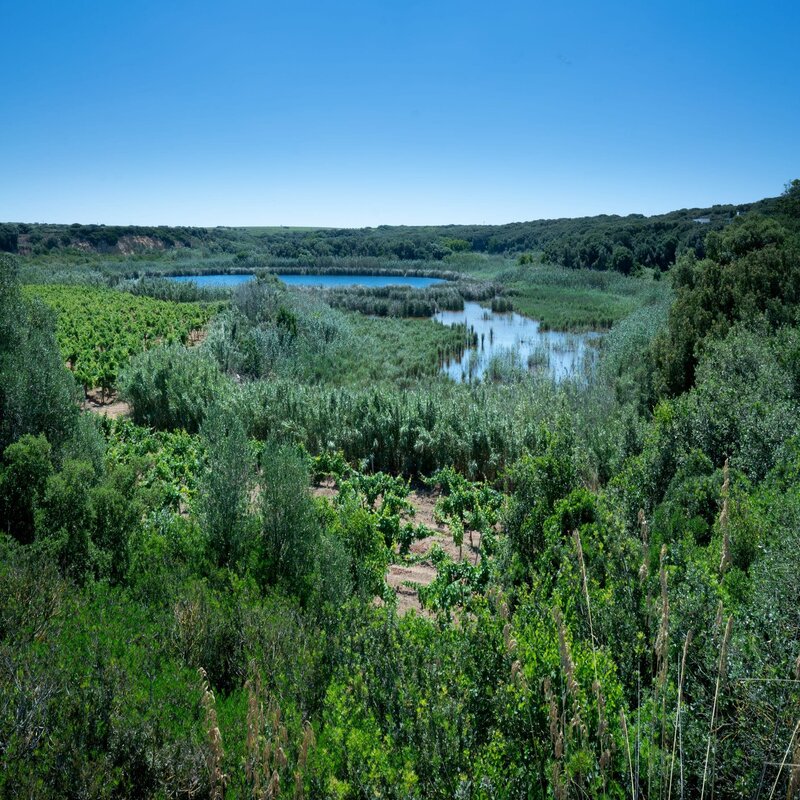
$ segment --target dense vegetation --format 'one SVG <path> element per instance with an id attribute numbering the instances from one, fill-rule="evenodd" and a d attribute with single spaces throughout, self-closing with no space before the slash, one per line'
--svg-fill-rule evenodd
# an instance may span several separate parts
<path id="1" fill-rule="evenodd" d="M 502 291 L 502 287 L 492 282 L 461 281 L 432 286 L 422 290 L 404 286 L 372 287 L 345 287 L 316 290 L 330 306 L 376 316 L 409 317 L 430 317 L 442 310 L 458 311 L 463 309 L 465 300 L 476 301 L 491 301 Z"/>
<path id="2" fill-rule="evenodd" d="M 24 287 L 23 295 L 43 300 L 57 314 L 56 337 L 63 357 L 85 389 L 101 386 L 105 392 L 114 386 L 119 368 L 128 362 L 130 356 L 159 344 L 180 342 L 186 344 L 192 331 L 199 331 L 219 309 L 219 305 L 207 304 L 170 303 L 143 297 L 131 297 L 110 290 L 87 287 L 49 285 Z"/>
<path id="3" fill-rule="evenodd" d="M 79 411 L 75 380 L 59 352 L 54 314 L 35 291 L 19 289 L 19 263 L 4 256 L 0 267 L 0 795 L 10 797 L 279 797 L 337 798 L 796 797 L 800 789 L 800 289 L 800 182 L 776 202 L 742 215 L 685 254 L 656 287 L 654 296 L 612 326 L 598 368 L 588 381 L 562 384 L 516 375 L 512 380 L 460 387 L 434 376 L 442 348 L 462 346 L 467 335 L 418 320 L 371 319 L 332 309 L 320 299 L 260 279 L 237 290 L 197 347 L 164 343 L 132 356 L 119 377 L 133 419 L 112 421 Z M 419 565 L 415 544 L 430 533 L 413 518 L 412 491 L 435 489 L 435 519 L 447 525 L 458 552 L 429 551 L 436 578 L 417 593 L 425 611 L 403 614 L 385 577 L 392 564 Z M 626 278 L 594 289 L 625 298 Z M 310 483 L 325 479 L 329 497 L 312 495 Z M 404 340 L 426 355 L 416 364 Z"/>
<path id="4" fill-rule="evenodd" d="M 612 270 L 627 274 L 640 267 L 666 270 L 681 252 L 693 252 L 699 257 L 705 256 L 704 241 L 707 231 L 720 229 L 734 217 L 751 209 L 771 214 L 780 200 L 774 198 L 739 206 L 715 206 L 709 209 L 686 209 L 656 216 L 631 215 L 624 217 L 607 215 L 574 219 L 543 220 L 502 225 L 394 226 L 358 229 L 292 228 L 145 228 L 130 226 L 60 225 L 9 223 L 0 225 L 0 251 L 42 254 L 64 251 L 78 258 L 87 253 L 120 254 L 148 260 L 154 252 L 169 251 L 177 259 L 197 249 L 226 263 L 225 253 L 236 257 L 230 266 L 256 266 L 269 267 L 297 265 L 318 270 L 330 264 L 355 259 L 442 262 L 466 252 L 520 256 L 523 261 L 532 253 L 544 252 L 548 261 L 569 268 Z"/>

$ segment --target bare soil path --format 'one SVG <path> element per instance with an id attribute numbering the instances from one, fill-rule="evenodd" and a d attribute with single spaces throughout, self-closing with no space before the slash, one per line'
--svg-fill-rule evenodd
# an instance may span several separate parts
<path id="1" fill-rule="evenodd" d="M 402 615 L 412 609 L 421 614 L 426 614 L 421 605 L 417 590 L 414 586 L 428 586 L 436 579 L 437 571 L 432 561 L 425 558 L 436 544 L 455 561 L 469 559 L 475 564 L 480 557 L 480 534 L 474 531 L 471 545 L 467 533 L 461 549 L 456 545 L 447 526 L 439 524 L 434 517 L 434 510 L 439 493 L 427 490 L 413 490 L 407 498 L 416 513 L 405 520 L 418 524 L 422 524 L 432 531 L 431 535 L 413 542 L 409 549 L 411 554 L 419 559 L 412 563 L 393 563 L 389 565 L 386 576 L 386 583 L 397 593 L 398 613 Z M 325 481 L 311 488 L 314 496 L 332 499 L 337 495 L 337 489 L 332 481 Z"/>
<path id="2" fill-rule="evenodd" d="M 130 404 L 118 399 L 116 392 L 103 399 L 99 390 L 92 390 L 82 404 L 82 408 L 89 412 L 114 419 L 130 415 Z"/>

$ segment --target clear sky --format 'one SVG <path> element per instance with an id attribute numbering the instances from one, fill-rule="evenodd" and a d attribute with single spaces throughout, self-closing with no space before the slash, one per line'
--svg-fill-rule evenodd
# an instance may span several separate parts
<path id="1" fill-rule="evenodd" d="M 253 2 L 108 2 L 0 0 L 2 99 L 0 114 L 0 221 L 127 224 L 375 226 L 381 224 L 492 223 L 600 213 L 658 213 L 678 208 L 744 202 L 778 194 L 800 171 L 800 4 L 799 0 L 582 2 L 408 0 Z"/>

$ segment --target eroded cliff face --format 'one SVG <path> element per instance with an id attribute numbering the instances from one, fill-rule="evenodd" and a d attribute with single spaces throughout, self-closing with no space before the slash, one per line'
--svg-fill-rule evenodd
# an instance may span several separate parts
<path id="1" fill-rule="evenodd" d="M 94 243 L 80 239 L 70 242 L 69 246 L 88 253 L 115 253 L 126 255 L 152 250 L 161 252 L 167 248 L 164 242 L 154 237 L 142 235 L 121 236 L 115 244 L 107 243 Z M 30 236 L 25 233 L 19 236 L 18 251 L 21 255 L 29 254 L 32 250 Z"/>
<path id="2" fill-rule="evenodd" d="M 70 248 L 89 253 L 128 255 L 145 252 L 159 252 L 174 248 L 190 247 L 203 238 L 202 229 L 141 227 L 135 226 L 73 225 L 10 223 L 0 223 L 0 251 L 16 253 L 23 255 L 54 251 Z"/>
<path id="3" fill-rule="evenodd" d="M 153 250 L 162 251 L 166 249 L 164 242 L 151 236 L 141 235 L 131 235 L 121 237 L 118 241 L 114 249 L 118 252 L 126 255 L 147 250 Z"/>

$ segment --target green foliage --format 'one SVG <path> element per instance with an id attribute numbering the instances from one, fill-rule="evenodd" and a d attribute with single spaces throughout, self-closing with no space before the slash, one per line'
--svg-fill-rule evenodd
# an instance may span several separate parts
<path id="1" fill-rule="evenodd" d="M 637 214 L 624 217 L 606 215 L 575 219 L 545 220 L 501 225 L 385 226 L 356 230 L 305 228 L 146 228 L 111 226 L 74 226 L 40 225 L 4 226 L 0 231 L 0 243 L 13 250 L 22 234 L 36 257 L 54 251 L 50 258 L 100 260 L 107 263 L 122 259 L 147 263 L 160 260 L 180 264 L 196 253 L 232 269 L 296 266 L 307 269 L 325 269 L 338 262 L 353 268 L 367 269 L 377 260 L 394 262 L 407 269 L 419 263 L 437 265 L 475 254 L 525 254 L 544 251 L 546 259 L 569 268 L 612 269 L 614 250 L 627 248 L 638 265 L 666 269 L 673 263 L 677 251 L 691 249 L 701 251 L 707 230 L 722 227 L 736 212 L 748 206 L 716 206 L 709 209 L 686 209 L 648 218 Z M 707 226 L 694 221 L 699 218 L 708 218 Z"/>
<path id="2" fill-rule="evenodd" d="M 72 433 L 78 414 L 75 383 L 63 365 L 55 345 L 53 317 L 39 301 L 26 301 L 19 289 L 16 262 L 8 256 L 0 255 L 0 448 L 4 448 L 26 434 L 44 434 L 53 447 L 60 450 Z"/>
<path id="3" fill-rule="evenodd" d="M 408 483 L 401 478 L 397 478 L 381 472 L 370 474 L 356 473 L 339 484 L 339 498 L 346 501 L 350 498 L 359 498 L 376 517 L 378 528 L 384 536 L 386 547 L 391 548 L 399 539 L 401 514 L 413 515 L 414 511 L 407 499 L 410 489 Z M 380 497 L 380 504 L 376 509 L 376 503 Z"/>
<path id="4" fill-rule="evenodd" d="M 207 454 L 207 463 L 201 484 L 199 500 L 199 514 L 208 537 L 209 549 L 212 559 L 217 565 L 235 567 L 246 558 L 253 532 L 253 526 L 249 508 L 254 461 L 241 419 L 230 410 L 217 405 L 211 407 L 201 429 L 202 446 Z"/>
<path id="5" fill-rule="evenodd" d="M 90 500 L 94 525 L 91 534 L 95 563 L 95 575 L 107 579 L 113 584 L 125 583 L 128 579 L 130 555 L 130 541 L 141 522 L 143 503 L 140 498 L 137 484 L 139 476 L 135 468 L 114 464 L 101 483 L 92 489 Z"/>
<path id="6" fill-rule="evenodd" d="M 461 311 L 464 307 L 464 301 L 488 301 L 504 289 L 495 282 L 468 280 L 459 274 L 445 282 L 420 289 L 406 286 L 364 287 L 360 286 L 342 287 L 329 287 L 311 290 L 332 307 L 380 317 L 430 317 L 442 310 Z"/>
<path id="7" fill-rule="evenodd" d="M 204 326 L 218 309 L 218 305 L 174 303 L 105 290 L 83 287 L 49 285 L 25 287 L 24 296 L 41 298 L 57 315 L 56 334 L 62 356 L 85 389 L 100 386 L 106 391 L 115 385 L 118 373 L 128 362 L 131 356 L 159 344 L 187 343 L 189 332 Z"/>
<path id="8" fill-rule="evenodd" d="M 94 526 L 94 511 L 91 501 L 91 488 L 94 482 L 94 471 L 89 463 L 71 460 L 64 463 L 63 470 L 48 477 L 41 502 L 36 511 L 36 544 L 56 562 L 63 573 L 83 582 L 92 573 L 94 556 L 90 533 Z"/>
<path id="9" fill-rule="evenodd" d="M 553 512 L 556 502 L 567 495 L 575 485 L 577 476 L 572 450 L 573 445 L 571 432 L 563 429 L 555 432 L 545 431 L 540 455 L 526 455 L 508 471 L 508 479 L 513 491 L 504 519 L 505 530 L 516 553 L 527 563 L 531 563 L 544 548 L 544 523 Z"/>
<path id="10" fill-rule="evenodd" d="M 258 489 L 261 514 L 261 529 L 256 550 L 256 569 L 262 586 L 279 585 L 292 594 L 304 599 L 309 596 L 318 547 L 322 532 L 315 506 L 309 491 L 309 477 L 305 460 L 291 446 L 274 444 L 267 445 L 262 454 Z"/>
<path id="11" fill-rule="evenodd" d="M 440 549 L 432 555 L 432 559 L 437 569 L 437 576 L 432 583 L 419 589 L 420 600 L 425 608 L 445 611 L 449 619 L 449 612 L 454 608 L 471 609 L 474 595 L 484 593 L 488 585 L 489 573 L 485 559 L 476 566 L 465 560 L 456 562 L 450 560 Z"/>
<path id="12" fill-rule="evenodd" d="M 268 281 L 258 280 L 239 287 L 234 296 L 234 310 L 219 316 L 211 326 L 204 347 L 227 373 L 254 378 L 284 377 L 305 382 L 339 385 L 406 384 L 439 373 L 443 358 L 464 349 L 464 328 L 446 326 L 429 320 L 393 319 L 375 319 L 333 309 L 320 296 L 290 291 Z"/>
<path id="13" fill-rule="evenodd" d="M 481 534 L 481 550 L 491 553 L 494 527 L 498 524 L 503 503 L 502 495 L 484 482 L 470 482 L 450 467 L 439 470 L 424 481 L 427 485 L 440 488 L 442 493 L 436 502 L 434 514 L 438 522 L 449 525 L 456 545 L 461 548 L 465 531 L 469 532 L 470 544 L 473 544 L 473 530 Z"/>
<path id="14" fill-rule="evenodd" d="M 341 450 L 335 451 L 324 451 L 311 458 L 311 476 L 313 482 L 318 483 L 327 478 L 332 478 L 337 481 L 347 478 L 353 471 L 351 466 L 346 460 Z"/>
<path id="15" fill-rule="evenodd" d="M 0 466 L 0 525 L 5 533 L 11 535 L 22 543 L 31 543 L 34 535 L 34 511 L 44 493 L 47 481 L 53 469 L 50 444 L 43 435 L 35 436 L 27 434 L 13 444 L 9 445 L 3 454 L 3 462 Z"/>
<path id="16" fill-rule="evenodd" d="M 796 244 L 791 189 L 782 200 L 761 204 L 780 224 L 744 218 L 710 239 L 706 261 L 681 260 L 672 278 L 678 298 L 657 348 L 651 346 L 665 320 L 669 286 L 605 272 L 575 273 L 574 285 L 642 302 L 654 285 L 653 300 L 606 338 L 604 362 L 586 385 L 530 381 L 469 387 L 413 376 L 393 335 L 421 330 L 398 320 L 358 320 L 259 279 L 220 316 L 200 348 L 159 347 L 134 357 L 129 373 L 135 418 L 162 430 L 80 414 L 43 305 L 21 300 L 13 271 L 0 275 L 0 351 L 3 447 L 0 487 L 0 796 L 215 796 L 212 773 L 224 772 L 226 797 L 253 797 L 279 779 L 282 795 L 329 798 L 518 798 L 700 795 L 786 795 L 798 703 L 800 472 L 800 340 L 792 285 Z M 534 233 L 564 243 L 574 234 L 586 257 L 647 259 L 642 248 L 704 250 L 689 232 L 721 227 L 730 210 L 719 209 L 707 228 L 682 211 L 657 228 L 639 218 L 526 226 L 501 232 L 417 230 L 399 251 L 441 253 L 462 236 L 473 248 L 535 250 Z M 345 233 L 255 230 L 208 235 L 208 260 L 254 270 L 282 252 L 395 248 L 397 231 Z M 412 525 L 411 481 L 425 477 L 440 492 L 434 516 L 449 527 L 448 552 L 474 529 L 483 533 L 476 559 L 453 561 L 441 547 L 405 554 L 421 527 Z M 66 265 L 91 282 L 192 261 L 181 254 L 118 256 L 63 251 Z M 417 592 L 424 612 L 403 614 L 384 578 L 395 560 L 425 562 L 433 580 Z M 664 364 L 680 364 L 689 350 L 695 366 L 686 390 L 664 397 Z M 446 261 L 484 275 L 508 262 L 452 251 Z M 333 480 L 338 490 L 330 500 L 312 497 L 308 474 Z M 128 247 L 119 231 L 91 231 L 96 246 Z M 567 293 L 564 271 L 536 265 L 541 280 Z M 700 297 L 713 301 L 709 318 L 685 316 Z M 413 343 L 446 341 L 429 328 Z M 12 231 L 25 238 L 46 232 L 33 227 Z M 379 359 L 394 364 L 377 380 Z M 245 236 L 263 248 L 246 253 Z"/>
<path id="17" fill-rule="evenodd" d="M 105 458 L 109 466 L 118 465 L 132 468 L 137 474 L 137 487 L 146 497 L 148 506 L 158 509 L 167 508 L 176 511 L 193 505 L 196 499 L 204 455 L 203 447 L 199 437 L 188 434 L 185 430 L 171 431 L 154 431 L 136 425 L 125 418 L 107 423 L 107 435 L 108 446 Z"/>
<path id="18" fill-rule="evenodd" d="M 655 304 L 662 303 L 669 293 L 669 287 L 664 284 L 655 284 L 643 276 L 631 277 L 615 272 L 600 272 L 589 269 L 571 269 L 550 265 L 519 266 L 499 273 L 499 282 L 505 289 L 505 296 L 512 302 L 516 311 L 538 320 L 542 329 L 579 330 L 608 329 L 641 307 L 650 308 Z"/>
<path id="19" fill-rule="evenodd" d="M 275 438 L 296 442 L 313 454 L 340 449 L 348 463 L 365 463 L 368 470 L 413 476 L 428 474 L 449 465 L 470 478 L 492 480 L 538 441 L 542 423 L 553 424 L 567 397 L 546 380 L 536 384 L 490 385 L 469 386 L 436 382 L 407 392 L 387 386 L 340 389 L 298 384 L 284 379 L 246 384 L 238 400 L 250 435 L 261 440 Z"/>
<path id="20" fill-rule="evenodd" d="M 179 345 L 159 347 L 143 353 L 133 359 L 120 377 L 119 383 L 122 396 L 129 401 L 132 407 L 132 418 L 137 424 L 162 429 L 182 428 L 191 433 L 198 431 L 211 404 L 224 393 L 225 383 L 216 363 L 197 349 L 186 349 Z"/>
<path id="21" fill-rule="evenodd" d="M 709 251 L 715 258 L 697 262 L 687 257 L 676 270 L 676 299 L 669 316 L 669 327 L 658 343 L 656 350 L 660 371 L 661 390 L 674 395 L 692 386 L 696 365 L 709 339 L 724 337 L 736 322 L 761 318 L 772 329 L 794 320 L 794 309 L 800 297 L 800 251 L 785 229 L 772 219 L 759 217 L 743 217 L 710 242 Z"/>
<path id="22" fill-rule="evenodd" d="M 45 603 L 27 608 L 34 636 L 16 642 L 13 661 L 0 659 L 0 741 L 3 751 L 3 768 L 0 772 L 0 794 L 9 797 L 29 795 L 48 798 L 83 795 L 98 797 L 154 795 L 168 791 L 192 792 L 205 784 L 204 733 L 198 723 L 199 688 L 196 675 L 165 652 L 160 631 L 146 612 L 113 593 L 97 591 L 82 596 L 46 572 L 46 564 L 28 564 L 16 555 L 4 561 L 2 586 L 14 585 L 20 597 L 44 595 Z M 13 612 L 16 599 L 0 589 L 2 613 Z M 42 594 L 41 579 L 48 579 L 47 591 Z"/>

